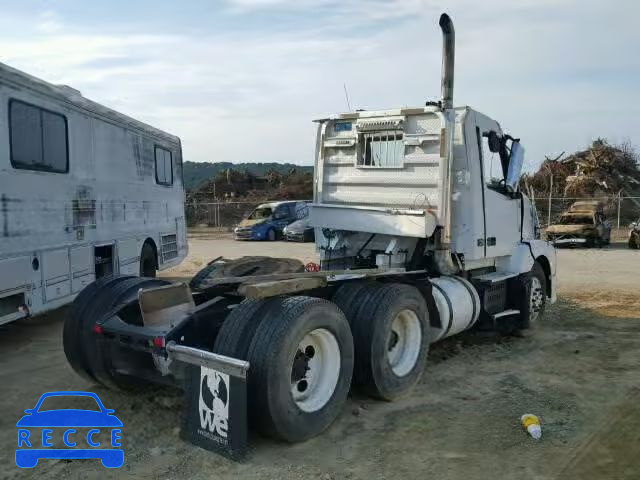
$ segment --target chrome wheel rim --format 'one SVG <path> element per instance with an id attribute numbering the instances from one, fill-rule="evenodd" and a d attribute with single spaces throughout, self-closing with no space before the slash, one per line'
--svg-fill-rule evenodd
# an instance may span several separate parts
<path id="1" fill-rule="evenodd" d="M 400 377 L 407 375 L 415 366 L 419 356 L 422 339 L 422 333 L 420 323 L 417 315 L 413 310 L 405 309 L 398 313 L 392 322 L 391 329 L 388 336 L 387 343 L 387 356 L 391 369 L 396 376 Z"/>
<path id="2" fill-rule="evenodd" d="M 340 348 L 336 338 L 329 330 L 322 328 L 318 328 L 306 334 L 299 344 L 292 363 L 291 372 L 291 393 L 294 401 L 299 408 L 306 412 L 313 412 L 321 409 L 328 403 L 336 388 L 340 374 Z"/>

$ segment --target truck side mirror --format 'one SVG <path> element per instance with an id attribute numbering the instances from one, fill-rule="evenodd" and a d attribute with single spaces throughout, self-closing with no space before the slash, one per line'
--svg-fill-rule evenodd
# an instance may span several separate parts
<path id="1" fill-rule="evenodd" d="M 505 185 L 508 191 L 513 192 L 517 191 L 524 160 L 524 149 L 518 141 L 513 141 L 512 143 L 507 174 L 505 181 Z"/>
<path id="2" fill-rule="evenodd" d="M 490 152 L 494 153 L 498 153 L 500 151 L 501 143 L 501 139 L 495 131 L 491 130 L 487 135 L 488 140 L 488 144 Z"/>

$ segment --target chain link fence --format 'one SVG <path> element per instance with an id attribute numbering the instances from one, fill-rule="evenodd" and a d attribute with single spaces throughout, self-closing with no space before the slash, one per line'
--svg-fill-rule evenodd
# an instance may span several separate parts
<path id="1" fill-rule="evenodd" d="M 627 232 L 630 223 L 636 221 L 640 218 L 640 197 L 620 196 L 586 197 L 569 198 L 565 197 L 542 197 L 536 196 L 534 201 L 538 212 L 541 226 L 546 227 L 559 221 L 560 217 L 575 201 L 598 201 L 602 203 L 606 215 L 613 229 L 623 233 Z M 185 205 L 188 228 L 205 227 L 218 229 L 222 231 L 230 231 L 251 211 L 262 202 L 202 202 L 192 201 Z"/>
<path id="2" fill-rule="evenodd" d="M 197 227 L 204 227 L 215 228 L 224 231 L 230 231 L 257 206 L 263 202 L 199 202 L 195 201 L 186 203 L 185 208 L 188 227 L 192 228 Z"/>

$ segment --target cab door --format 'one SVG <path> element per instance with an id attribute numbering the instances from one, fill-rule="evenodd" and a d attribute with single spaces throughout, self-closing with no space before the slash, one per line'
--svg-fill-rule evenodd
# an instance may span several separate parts
<path id="1" fill-rule="evenodd" d="M 479 146 L 482 169 L 484 200 L 485 230 L 485 258 L 491 258 L 510 255 L 521 238 L 521 199 L 513 197 L 504 190 L 504 184 L 499 182 L 504 179 L 504 175 L 499 154 L 490 150 L 488 140 L 488 135 L 492 130 L 502 136 L 502 132 L 498 123 L 476 112 L 476 129 L 477 141 Z"/>

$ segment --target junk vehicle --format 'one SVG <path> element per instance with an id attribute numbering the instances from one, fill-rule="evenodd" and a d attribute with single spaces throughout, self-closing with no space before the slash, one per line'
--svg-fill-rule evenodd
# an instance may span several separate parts
<path id="1" fill-rule="evenodd" d="M 282 201 L 262 204 L 257 207 L 244 219 L 234 229 L 234 240 L 264 240 L 273 241 L 283 236 L 283 229 L 291 223 L 297 220 L 297 211 L 301 208 L 306 207 L 305 202 L 299 201 Z"/>
<path id="2" fill-rule="evenodd" d="M 154 276 L 156 271 L 178 264 L 187 254 L 181 145 L 178 138 L 89 100 L 70 87 L 50 84 L 0 63 L 0 324 L 53 309 L 70 302 L 86 286 L 98 278 L 115 273 Z"/>
<path id="3" fill-rule="evenodd" d="M 634 249 L 640 249 L 640 217 L 638 220 L 630 224 L 630 229 L 628 243 L 629 248 Z"/>
<path id="4" fill-rule="evenodd" d="M 568 210 L 562 214 L 558 222 L 549 226 L 546 230 L 546 235 L 548 240 L 556 245 L 583 245 L 589 247 L 595 246 L 600 247 L 610 244 L 611 230 L 611 225 L 605 215 L 603 207 L 601 203 L 597 201 L 580 201 L 572 204 Z"/>
<path id="5" fill-rule="evenodd" d="M 182 386 L 186 391 L 185 436 L 195 443 L 237 453 L 246 438 L 246 424 L 267 435 L 290 442 L 303 441 L 324 431 L 342 410 L 351 386 L 374 398 L 392 401 L 408 393 L 422 375 L 430 344 L 476 326 L 501 330 L 527 329 L 540 319 L 546 304 L 556 299 L 556 257 L 553 245 L 542 239 L 533 203 L 517 188 L 525 151 L 519 139 L 503 132 L 498 122 L 467 106 L 453 108 L 454 27 L 446 13 L 439 19 L 443 35 L 442 100 L 421 107 L 344 113 L 318 120 L 314 197 L 310 213 L 320 265 L 278 264 L 265 269 L 260 262 L 239 265 L 211 263 L 187 285 L 158 280 L 121 277 L 101 280 L 87 287 L 75 301 L 64 327 L 64 349 L 70 363 L 79 375 L 118 389 L 145 381 Z M 495 155 L 501 171 L 499 181 L 487 176 L 487 167 Z"/>

